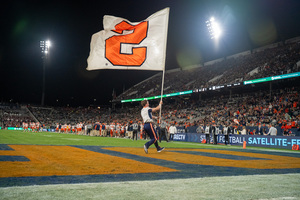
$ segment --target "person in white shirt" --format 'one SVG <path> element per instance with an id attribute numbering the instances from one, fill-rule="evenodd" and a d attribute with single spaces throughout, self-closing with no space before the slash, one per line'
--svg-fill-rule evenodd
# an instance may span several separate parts
<path id="1" fill-rule="evenodd" d="M 154 143 L 158 153 L 159 152 L 160 152 L 165 149 L 164 148 L 159 146 L 157 140 L 158 140 L 158 136 L 154 127 L 154 122 L 152 118 L 152 112 L 155 112 L 160 110 L 162 104 L 162 100 L 160 103 L 157 107 L 153 108 L 151 108 L 149 107 L 149 103 L 147 100 L 143 100 L 141 103 L 141 104 L 143 107 L 141 111 L 141 115 L 143 119 L 144 124 L 144 128 L 145 132 L 149 135 L 150 139 L 151 140 L 144 144 L 144 150 L 147 155 L 148 151 L 148 148 Z"/>
<path id="2" fill-rule="evenodd" d="M 247 134 L 246 127 L 244 125 L 243 128 L 241 132 L 241 135 L 246 135 Z"/>
<path id="3" fill-rule="evenodd" d="M 271 124 L 268 126 L 270 127 L 268 132 L 267 135 L 276 136 L 277 134 L 277 129 Z"/>
<path id="4" fill-rule="evenodd" d="M 170 137 L 169 139 L 170 141 L 173 140 L 174 134 L 178 133 L 177 132 L 177 129 L 175 125 L 173 124 L 172 124 L 169 129 Z"/>
<path id="5" fill-rule="evenodd" d="M 207 123 L 205 127 L 205 131 L 203 132 L 205 132 L 206 140 L 206 144 L 210 144 L 210 125 Z"/>

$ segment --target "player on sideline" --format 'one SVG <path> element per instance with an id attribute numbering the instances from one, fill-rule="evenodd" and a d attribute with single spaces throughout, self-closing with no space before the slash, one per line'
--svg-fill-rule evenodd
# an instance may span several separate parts
<path id="1" fill-rule="evenodd" d="M 153 108 L 151 108 L 149 107 L 149 103 L 147 100 L 143 100 L 141 103 L 141 104 L 143 107 L 141 111 L 141 115 L 143 119 L 144 123 L 144 128 L 145 132 L 149 135 L 150 139 L 151 140 L 144 144 L 144 150 L 147 155 L 148 151 L 148 148 L 154 143 L 158 153 L 165 149 L 164 148 L 159 146 L 157 140 L 158 140 L 158 136 L 153 126 L 152 112 L 155 112 L 159 110 L 162 104 L 162 100 L 160 103 L 157 107 Z"/>

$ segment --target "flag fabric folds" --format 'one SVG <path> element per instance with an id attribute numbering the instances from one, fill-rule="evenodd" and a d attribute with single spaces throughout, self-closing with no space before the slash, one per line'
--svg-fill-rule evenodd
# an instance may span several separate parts
<path id="1" fill-rule="evenodd" d="M 87 70 L 110 69 L 152 70 L 160 71 L 164 70 L 165 66 L 167 35 L 168 28 L 169 8 L 166 8 L 153 14 L 145 20 L 140 22 L 131 22 L 123 18 L 107 15 L 103 16 L 103 24 L 104 30 L 103 30 L 92 35 L 90 46 L 90 54 L 87 60 L 88 64 Z"/>

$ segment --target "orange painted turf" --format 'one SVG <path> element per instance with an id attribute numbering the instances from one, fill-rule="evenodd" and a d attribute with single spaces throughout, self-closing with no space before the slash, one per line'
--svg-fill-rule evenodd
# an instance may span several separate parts
<path id="1" fill-rule="evenodd" d="M 27 145 L 8 145 L 15 151 L 0 151 L 0 155 L 20 156 L 24 156 L 31 161 L 13 161 L 0 161 L 0 177 L 23 177 L 30 176 L 77 175 L 113 174 L 138 173 L 173 172 L 177 170 L 137 161 L 99 153 L 68 146 L 49 146 Z"/>
<path id="2" fill-rule="evenodd" d="M 97 152 L 91 151 L 69 146 L 52 146 L 30 145 L 8 145 L 14 150 L 0 150 L 0 156 L 23 156 L 29 159 L 29 161 L 0 161 L 0 178 L 9 177 L 49 176 L 89 175 L 124 174 L 148 173 L 175 172 L 179 170 L 147 163 L 146 159 L 142 162 L 131 159 L 119 157 Z M 241 151 L 234 151 L 210 149 L 168 149 L 158 154 L 155 148 L 150 148 L 148 154 L 144 153 L 143 148 L 113 147 L 101 147 L 101 149 L 129 154 L 146 158 L 153 158 L 165 161 L 171 161 L 177 163 L 199 165 L 242 168 L 259 169 L 300 169 L 300 158 L 296 157 L 283 156 L 260 153 L 253 153 Z M 230 159 L 236 156 L 244 157 L 248 159 Z M 222 158 L 225 155 L 229 155 L 232 157 Z"/>
<path id="3" fill-rule="evenodd" d="M 228 167 L 247 168 L 262 169 L 279 169 L 296 168 L 300 168 L 300 158 L 291 157 L 265 154 L 233 151 L 220 150 L 204 149 L 175 149 L 165 150 L 163 154 L 159 154 L 155 153 L 155 149 L 149 149 L 149 154 L 145 155 L 140 149 L 134 148 L 130 148 L 115 147 L 111 148 L 104 148 L 104 149 L 127 153 L 142 156 L 154 158 L 182 163 L 186 164 L 205 165 L 219 166 Z M 233 155 L 238 156 L 251 157 L 254 159 L 242 160 L 238 160 L 219 158 L 207 156 L 196 155 L 184 153 L 188 151 L 201 152 L 205 152 L 217 154 Z M 254 158 L 263 158 L 268 160 L 258 160 Z"/>

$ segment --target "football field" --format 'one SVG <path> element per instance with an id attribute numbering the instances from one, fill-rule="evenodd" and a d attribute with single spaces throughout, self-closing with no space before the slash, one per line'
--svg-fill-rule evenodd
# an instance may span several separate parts
<path id="1" fill-rule="evenodd" d="M 300 151 L 258 148 L 243 148 L 239 146 L 211 145 L 195 143 L 171 142 L 163 142 L 159 145 L 166 147 L 164 151 L 158 153 L 154 147 L 150 147 L 148 155 L 144 153 L 143 146 L 145 140 L 134 141 L 124 138 L 95 137 L 69 134 L 47 133 L 26 133 L 19 131 L 0 130 L 0 193 L 1 199 L 151 199 L 155 198 L 164 199 L 300 199 Z"/>

